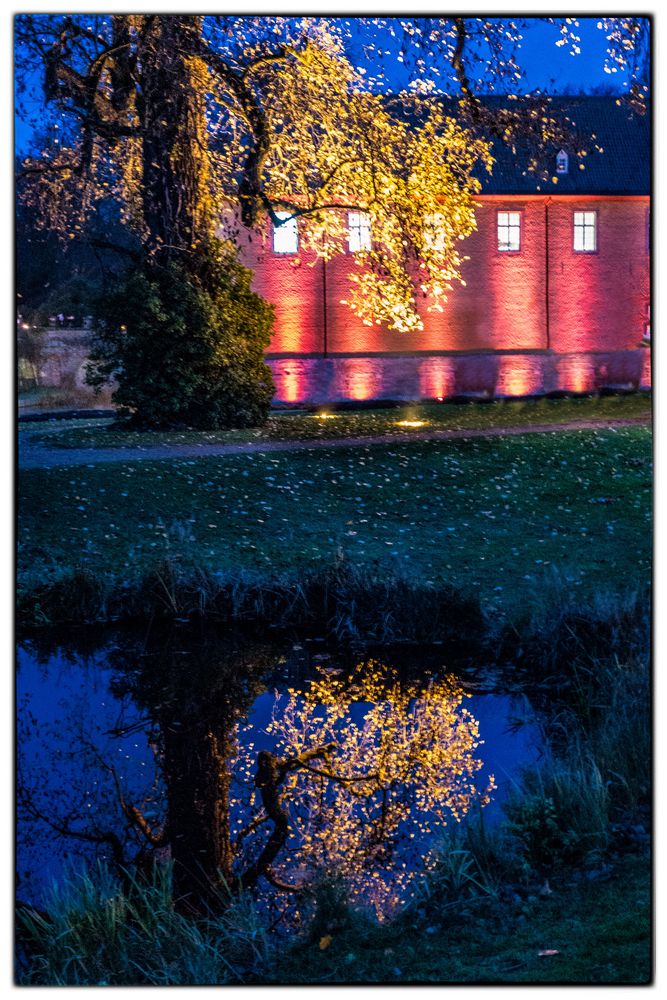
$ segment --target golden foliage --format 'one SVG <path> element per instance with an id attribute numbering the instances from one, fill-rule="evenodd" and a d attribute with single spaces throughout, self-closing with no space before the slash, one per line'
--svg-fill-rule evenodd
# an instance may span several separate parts
<path id="1" fill-rule="evenodd" d="M 178 83 L 191 96 L 173 105 L 187 110 L 176 124 L 164 121 L 172 188 L 164 197 L 170 213 L 186 207 L 194 221 L 195 243 L 215 233 L 231 207 L 237 237 L 240 215 L 256 229 L 286 210 L 299 218 L 301 249 L 313 258 L 329 258 L 347 249 L 347 211 L 356 210 L 369 215 L 372 235 L 371 248 L 357 253 L 349 304 L 365 323 L 381 323 L 406 332 L 423 328 L 417 308 L 418 294 L 428 294 L 431 307 L 441 308 L 463 260 L 458 243 L 475 228 L 473 196 L 479 187 L 472 172 L 479 163 L 491 167 L 488 145 L 446 114 L 438 98 L 405 94 L 390 99 L 375 92 L 347 56 L 337 22 L 324 19 L 244 19 L 240 36 L 220 33 L 210 41 L 197 18 L 183 18 L 178 32 L 164 33 L 149 15 L 134 15 L 124 22 L 116 15 L 114 30 L 121 41 L 73 75 L 64 46 L 58 62 L 59 98 L 66 119 L 75 108 L 85 111 L 85 127 L 66 149 L 53 154 L 46 149 L 29 180 L 27 197 L 43 208 L 43 224 L 68 235 L 78 231 L 104 198 L 112 195 L 121 205 L 121 219 L 150 244 L 151 235 L 146 229 L 151 193 L 146 191 L 147 158 L 146 95 L 152 92 L 141 77 L 159 63 L 155 47 L 176 36 L 188 45 Z M 119 51 L 135 59 L 132 84 L 118 99 Z M 70 158 L 74 169 L 38 171 L 49 159 Z M 438 240 L 425 240 L 429 219 L 438 215 Z M 93 135 L 94 149 L 82 149 Z"/>
<path id="2" fill-rule="evenodd" d="M 404 901 L 412 883 L 428 863 L 434 835 L 450 821 L 460 822 L 473 804 L 487 805 L 494 783 L 480 789 L 474 780 L 483 763 L 475 754 L 480 744 L 477 722 L 463 705 L 466 694 L 450 677 L 435 678 L 426 684 L 402 681 L 397 673 L 376 661 L 360 663 L 349 678 L 323 672 L 301 694 L 294 690 L 277 699 L 268 729 L 278 760 L 305 760 L 287 773 L 280 797 L 290 817 L 290 833 L 283 852 L 274 865 L 274 873 L 285 882 L 313 883 L 327 876 L 344 880 L 351 901 L 373 908 L 380 918 L 385 917 Z M 235 766 L 236 777 L 247 784 L 253 772 L 257 734 L 248 725 Z M 311 754 L 319 748 L 329 748 L 317 759 Z"/>

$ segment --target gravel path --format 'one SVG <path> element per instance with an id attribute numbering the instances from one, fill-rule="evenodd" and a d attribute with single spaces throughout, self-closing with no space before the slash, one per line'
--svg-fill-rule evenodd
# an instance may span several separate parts
<path id="1" fill-rule="evenodd" d="M 273 441 L 231 444 L 191 445 L 162 445 L 143 448 L 73 449 L 57 449 L 31 443 L 28 435 L 19 433 L 19 468 L 26 469 L 85 466 L 93 464 L 193 458 L 271 452 L 329 449 L 387 444 L 402 445 L 415 441 L 440 441 L 511 436 L 539 433 L 602 429 L 650 425 L 650 418 L 641 416 L 616 420 L 587 420 L 516 427 L 457 430 L 423 431 L 404 436 L 393 434 L 332 439 Z"/>

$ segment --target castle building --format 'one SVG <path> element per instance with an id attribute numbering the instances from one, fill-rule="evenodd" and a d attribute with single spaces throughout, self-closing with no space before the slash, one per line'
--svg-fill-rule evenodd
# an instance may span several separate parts
<path id="1" fill-rule="evenodd" d="M 255 271 L 254 288 L 276 306 L 275 331 L 267 357 L 276 385 L 276 404 L 291 405 L 349 401 L 516 397 L 564 391 L 582 393 L 605 389 L 633 389 L 650 387 L 650 116 L 631 112 L 612 97 L 566 98 L 568 114 L 580 133 L 594 136 L 594 149 L 582 158 L 569 149 L 554 149 L 548 182 L 522 170 L 507 150 L 494 150 L 497 161 L 477 198 L 477 231 L 465 241 L 464 285 L 455 284 L 443 312 L 429 312 L 422 302 L 423 332 L 403 333 L 364 324 L 346 307 L 354 253 L 373 238 L 364 213 L 348 213 L 349 252 L 327 263 L 317 260 L 312 267 L 299 253 L 297 219 L 274 230 L 269 223 L 263 239 L 248 245 L 243 261 Z"/>

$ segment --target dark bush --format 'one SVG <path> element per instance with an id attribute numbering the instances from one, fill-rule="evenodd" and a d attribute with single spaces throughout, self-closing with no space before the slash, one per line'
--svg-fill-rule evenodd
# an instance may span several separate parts
<path id="1" fill-rule="evenodd" d="M 103 320 L 96 334 L 87 377 L 91 385 L 100 386 L 113 378 L 118 384 L 113 401 L 131 409 L 133 425 L 161 428 L 186 427 L 205 429 L 258 426 L 265 422 L 274 390 L 270 371 L 264 361 L 264 352 L 269 343 L 273 320 L 273 307 L 250 289 L 251 272 L 239 263 L 233 249 L 216 239 L 185 265 L 179 261 L 160 265 L 148 262 L 121 282 L 101 302 L 97 312 Z"/>

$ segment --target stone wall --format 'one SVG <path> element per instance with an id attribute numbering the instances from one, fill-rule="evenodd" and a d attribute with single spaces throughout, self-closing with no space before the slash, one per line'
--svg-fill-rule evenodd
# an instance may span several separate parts
<path id="1" fill-rule="evenodd" d="M 581 393 L 610 389 L 634 390 L 651 388 L 651 356 L 647 346 L 625 351 L 556 353 L 551 351 L 477 352 L 426 354 L 267 358 L 276 386 L 275 405 L 294 405 L 381 400 L 426 400 L 465 396 L 471 398 L 503 398 L 545 394 L 559 391 Z M 91 405 L 109 405 L 111 389 L 96 397 L 83 380 L 90 335 L 88 330 L 45 331 L 38 381 L 41 386 L 71 390 L 90 397 Z"/>
<path id="2" fill-rule="evenodd" d="M 463 396 L 470 398 L 501 398 L 540 395 L 556 392 L 584 393 L 602 390 L 627 390 L 648 389 L 651 385 L 651 357 L 647 347 L 626 351 L 557 354 L 553 352 L 535 352 L 386 356 L 346 356 L 311 358 L 268 358 L 276 386 L 275 404 L 292 405 L 378 400 L 415 400 L 439 399 Z"/>
<path id="3" fill-rule="evenodd" d="M 90 331 L 86 329 L 71 329 L 48 329 L 43 332 L 40 356 L 37 366 L 39 384 L 46 387 L 71 388 L 85 388 L 85 365 L 87 361 L 90 345 Z"/>
<path id="4" fill-rule="evenodd" d="M 107 408 L 113 405 L 111 397 L 114 390 L 114 386 L 105 386 L 97 394 L 85 381 L 85 370 L 89 355 L 91 331 L 87 328 L 47 328 L 39 334 L 39 346 L 31 363 L 23 366 L 25 371 L 29 370 L 32 377 L 28 380 L 34 384 L 24 387 L 28 397 L 19 399 L 19 408 L 23 410 L 43 406 L 39 398 L 34 398 L 34 390 L 54 390 L 45 394 L 46 406 L 52 399 L 54 408 L 71 406 L 93 408 Z M 23 368 L 19 356 L 19 372 Z"/>

